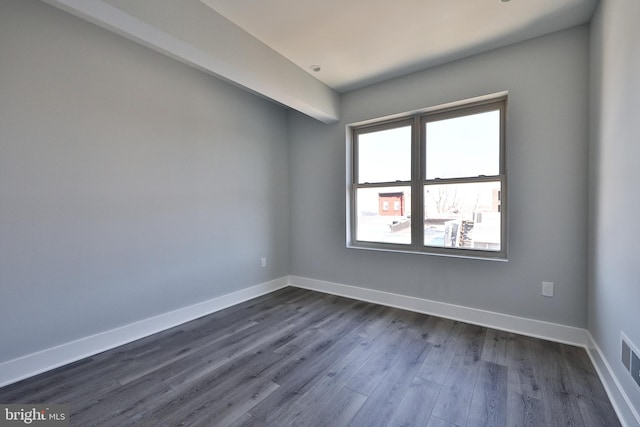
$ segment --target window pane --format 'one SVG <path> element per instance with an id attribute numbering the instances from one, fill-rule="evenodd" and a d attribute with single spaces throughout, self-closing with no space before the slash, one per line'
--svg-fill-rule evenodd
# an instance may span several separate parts
<path id="1" fill-rule="evenodd" d="M 411 125 L 397 128 L 361 134 L 358 135 L 358 183 L 371 183 L 404 181 L 410 181 L 411 177 Z"/>
<path id="2" fill-rule="evenodd" d="M 499 174 L 500 144 L 500 110 L 493 111 L 425 123 L 426 141 L 426 179 L 444 178 L 475 177 L 481 175 L 493 176 Z"/>
<path id="3" fill-rule="evenodd" d="M 356 207 L 357 211 L 356 222 L 356 240 L 362 241 L 401 244 L 411 244 L 411 188 L 407 186 L 396 187 L 360 188 L 356 190 Z"/>
<path id="4" fill-rule="evenodd" d="M 435 185 L 424 185 L 424 246 L 443 247 L 495 251 L 501 251 L 501 184 L 499 180 L 494 182 L 470 183 Z"/>

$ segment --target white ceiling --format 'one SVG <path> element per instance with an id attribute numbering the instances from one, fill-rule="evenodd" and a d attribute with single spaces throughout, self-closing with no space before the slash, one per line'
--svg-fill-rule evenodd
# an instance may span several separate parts
<path id="1" fill-rule="evenodd" d="M 398 0 L 394 1 L 350 0 L 200 0 L 207 5 L 285 57 L 329 86 L 341 92 L 495 48 L 546 34 L 588 22 L 598 0 L 513 0 L 506 2 L 499 0 Z M 321 72 L 313 73 L 310 69 L 311 65 L 321 65 Z"/>
<path id="2" fill-rule="evenodd" d="M 340 93 L 444 63 L 588 22 L 599 0 L 399 0 L 392 1 L 377 0 L 41 0 L 173 58 L 327 123 L 340 120 Z M 308 68 L 317 64 L 322 70 L 316 74 Z"/>

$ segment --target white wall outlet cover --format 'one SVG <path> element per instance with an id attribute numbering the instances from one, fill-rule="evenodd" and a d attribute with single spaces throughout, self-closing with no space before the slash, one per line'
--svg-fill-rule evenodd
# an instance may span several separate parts
<path id="1" fill-rule="evenodd" d="M 542 282 L 542 294 L 543 296 L 552 297 L 554 296 L 554 283 L 552 282 Z"/>

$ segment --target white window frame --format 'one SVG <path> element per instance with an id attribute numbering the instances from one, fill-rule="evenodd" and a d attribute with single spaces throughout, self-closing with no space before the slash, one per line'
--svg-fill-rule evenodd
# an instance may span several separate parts
<path id="1" fill-rule="evenodd" d="M 503 261 L 507 261 L 508 233 L 507 173 L 506 150 L 507 92 L 472 99 L 429 108 L 409 113 L 347 125 L 347 210 L 346 214 L 347 224 L 347 247 L 351 248 L 457 257 Z M 360 241 L 356 239 L 357 224 L 356 193 L 359 188 L 389 188 L 411 186 L 411 218 L 424 218 L 424 186 L 436 184 L 475 183 L 480 182 L 500 182 L 500 251 L 463 248 L 424 246 L 424 225 L 420 222 L 413 222 L 411 231 L 412 245 L 407 245 L 379 242 Z M 458 117 L 496 110 L 500 110 L 500 125 L 499 174 L 492 176 L 477 176 L 427 180 L 423 158 L 426 147 L 424 131 L 425 124 L 431 121 Z M 370 183 L 358 183 L 358 135 L 371 132 L 406 126 L 412 125 L 411 172 L 411 181 L 405 181 Z"/>

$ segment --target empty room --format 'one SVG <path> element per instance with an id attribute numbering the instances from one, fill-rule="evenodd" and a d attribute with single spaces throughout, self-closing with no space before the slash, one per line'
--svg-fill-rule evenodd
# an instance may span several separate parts
<path id="1" fill-rule="evenodd" d="M 640 223 L 634 215 L 640 210 L 640 137 L 640 3 L 636 0 L 403 0 L 398 2 L 281 0 L 0 0 L 0 425 L 119 426 L 640 426 Z"/>

